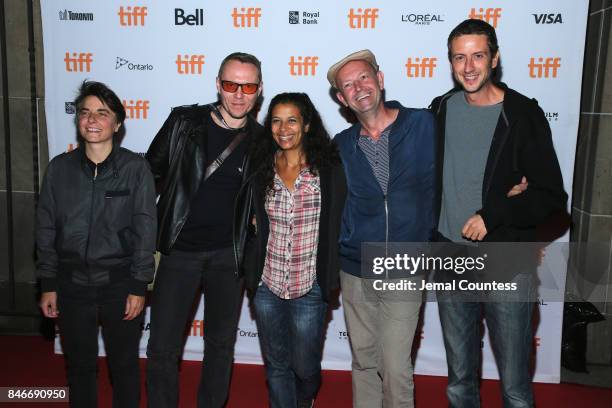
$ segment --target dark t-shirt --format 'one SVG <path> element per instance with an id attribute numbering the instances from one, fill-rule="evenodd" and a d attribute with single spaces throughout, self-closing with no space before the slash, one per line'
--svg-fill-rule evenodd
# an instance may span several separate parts
<path id="1" fill-rule="evenodd" d="M 203 179 L 196 194 L 192 200 L 188 217 L 180 233 L 174 246 L 178 250 L 195 252 L 225 248 L 232 245 L 232 227 L 234 200 L 241 184 L 243 160 L 246 152 L 247 138 L 245 138 L 225 160 L 221 166 L 205 181 Z M 207 166 L 218 157 L 221 152 L 228 146 L 239 131 L 221 128 L 210 119 L 207 129 L 208 134 L 207 149 Z"/>

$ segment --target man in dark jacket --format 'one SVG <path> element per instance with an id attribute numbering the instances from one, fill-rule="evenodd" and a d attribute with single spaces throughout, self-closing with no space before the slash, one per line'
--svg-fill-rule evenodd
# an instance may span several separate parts
<path id="1" fill-rule="evenodd" d="M 346 323 L 349 334 L 352 356 L 353 401 L 355 407 L 414 407 L 411 349 L 421 307 L 421 294 L 419 290 L 408 292 L 376 289 L 373 279 L 364 279 L 361 273 L 362 263 L 362 243 L 373 242 L 426 242 L 431 239 L 434 227 L 433 199 L 434 195 L 434 119 L 429 111 L 402 107 L 397 101 L 383 102 L 384 79 L 372 51 L 362 50 L 345 57 L 329 69 L 327 78 L 336 91 L 337 99 L 356 115 L 359 122 L 333 137 L 338 147 L 346 175 L 348 192 L 343 214 L 340 235 L 341 288 Z"/>
<path id="2" fill-rule="evenodd" d="M 222 407 L 227 399 L 242 293 L 241 280 L 238 276 L 232 242 L 233 209 L 236 204 L 238 214 L 247 210 L 246 201 L 234 202 L 247 170 L 247 146 L 254 133 L 260 131 L 261 126 L 249 115 L 262 91 L 261 64 L 255 56 L 243 53 L 232 53 L 221 64 L 216 82 L 219 98 L 217 103 L 204 106 L 190 106 L 175 108 L 154 139 L 146 155 L 156 179 L 159 194 L 158 209 L 159 232 L 157 246 L 162 255 L 155 281 L 152 303 L 150 337 L 147 350 L 148 361 L 147 370 L 148 403 L 150 407 L 176 407 L 178 403 L 178 365 L 184 340 L 184 334 L 194 300 L 202 287 L 204 294 L 205 350 L 198 396 L 198 407 Z M 245 233 L 241 233 L 238 247 L 242 248 Z"/>
<path id="3" fill-rule="evenodd" d="M 565 211 L 567 199 L 547 120 L 538 104 L 504 85 L 493 81 L 492 76 L 499 62 L 498 44 L 493 27 L 481 20 L 465 20 L 449 34 L 448 50 L 454 78 L 459 87 L 432 101 L 432 109 L 437 118 L 438 130 L 437 179 L 438 235 L 439 240 L 471 245 L 473 241 L 500 242 L 527 242 L 536 240 L 536 227 L 555 211 Z M 532 407 L 533 401 L 529 369 L 532 341 L 532 319 L 534 304 L 531 294 L 535 293 L 535 267 L 530 270 L 516 270 L 511 279 L 518 289 L 510 295 L 492 292 L 481 294 L 483 303 L 462 301 L 463 293 L 438 291 L 438 305 L 443 332 L 449 371 L 448 397 L 451 407 L 479 407 L 478 374 L 480 366 L 480 318 L 483 310 L 501 378 L 504 407 Z"/>
<path id="4" fill-rule="evenodd" d="M 153 278 L 156 225 L 154 181 L 146 161 L 138 155 L 120 147 L 116 140 L 123 129 L 125 110 L 118 96 L 104 84 L 85 80 L 75 101 L 77 109 L 76 121 L 79 137 L 79 148 L 57 156 L 49 163 L 41 190 L 37 213 L 37 275 L 41 281 L 41 308 L 46 317 L 57 318 L 67 364 L 68 384 L 70 388 L 70 407 L 97 407 L 97 387 L 98 325 L 102 324 L 113 388 L 113 406 L 138 408 L 140 395 L 139 341 L 141 336 L 146 287 Z"/>

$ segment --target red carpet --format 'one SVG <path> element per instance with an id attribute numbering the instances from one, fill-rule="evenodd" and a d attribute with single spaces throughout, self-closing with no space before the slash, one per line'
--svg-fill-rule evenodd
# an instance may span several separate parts
<path id="1" fill-rule="evenodd" d="M 0 386 L 65 386 L 65 376 L 63 356 L 53 354 L 53 345 L 39 337 L 11 336 L 0 336 Z M 534 384 L 537 408 L 548 407 L 575 407 L 602 408 L 612 406 L 612 389 L 597 388 L 571 384 Z M 235 364 L 228 408 L 259 407 L 267 407 L 267 395 L 263 367 L 254 365 Z M 323 385 L 315 405 L 316 408 L 351 408 L 351 390 L 350 373 L 343 371 L 324 371 Z M 447 403 L 445 395 L 446 377 L 417 376 L 415 380 L 417 404 L 417 408 L 446 407 Z M 187 361 L 182 364 L 181 381 L 181 407 L 195 407 L 195 392 L 199 379 L 199 363 Z M 481 388 L 483 408 L 501 408 L 499 385 L 497 381 L 483 381 Z M 99 388 L 100 407 L 110 407 L 110 388 L 105 360 L 100 358 Z M 1 407 L 29 408 L 54 407 L 61 408 L 69 404 L 0 403 Z M 141 360 L 143 371 L 146 360 Z M 145 400 L 140 406 L 145 407 Z M 143 385 L 143 401 L 145 395 Z"/>

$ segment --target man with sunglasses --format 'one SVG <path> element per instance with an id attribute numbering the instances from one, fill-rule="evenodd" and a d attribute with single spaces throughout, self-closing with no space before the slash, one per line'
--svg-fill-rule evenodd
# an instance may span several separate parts
<path id="1" fill-rule="evenodd" d="M 241 281 L 238 275 L 232 243 L 233 206 L 241 213 L 248 211 L 246 199 L 235 203 L 236 194 L 244 180 L 248 165 L 247 144 L 262 128 L 250 114 L 262 92 L 261 63 L 255 56 L 243 53 L 233 53 L 226 57 L 221 64 L 216 82 L 219 99 L 217 103 L 202 106 L 196 105 L 175 108 L 154 139 L 146 155 L 156 180 L 159 194 L 157 248 L 162 254 L 156 277 L 151 306 L 151 327 L 147 353 L 147 390 L 149 407 L 176 407 L 178 403 L 179 380 L 178 365 L 194 300 L 204 291 L 204 340 L 205 350 L 198 394 L 198 407 L 223 407 L 227 398 L 242 294 Z M 245 232 L 240 230 L 239 235 L 244 242 Z"/>

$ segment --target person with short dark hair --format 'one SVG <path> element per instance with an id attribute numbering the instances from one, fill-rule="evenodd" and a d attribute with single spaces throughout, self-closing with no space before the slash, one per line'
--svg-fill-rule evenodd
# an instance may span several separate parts
<path id="1" fill-rule="evenodd" d="M 75 120 L 80 141 L 78 149 L 57 156 L 49 163 L 42 186 L 37 212 L 37 275 L 42 282 L 40 306 L 45 317 L 57 318 L 67 365 L 68 382 L 71 407 L 97 407 L 97 381 L 98 327 L 101 323 L 113 388 L 113 407 L 138 407 L 140 398 L 139 341 L 141 336 L 146 286 L 153 279 L 156 226 L 155 191 L 153 178 L 146 161 L 138 155 L 118 146 L 116 139 L 124 124 L 125 110 L 116 94 L 103 83 L 87 81 L 82 84 L 75 102 L 77 109 Z"/>
<path id="2" fill-rule="evenodd" d="M 162 254 L 155 280 L 151 309 L 151 326 L 147 354 L 147 392 L 149 407 L 177 407 L 179 397 L 179 365 L 188 321 L 194 300 L 204 293 L 204 355 L 198 394 L 198 407 L 222 407 L 227 400 L 243 291 L 236 263 L 240 259 L 246 236 L 246 229 L 240 229 L 236 254 L 233 247 L 233 211 L 236 206 L 238 214 L 248 213 L 248 200 L 236 200 L 237 193 L 244 181 L 250 162 L 246 154 L 249 143 L 262 128 L 250 114 L 262 93 L 261 64 L 254 55 L 238 52 L 229 55 L 223 60 L 216 83 L 219 98 L 218 102 L 202 106 L 194 105 L 174 108 L 152 142 L 146 154 L 157 183 L 159 196 L 158 206 L 159 224 L 157 247 Z"/>
<path id="3" fill-rule="evenodd" d="M 536 242 L 536 227 L 556 211 L 565 211 L 567 199 L 548 121 L 535 99 L 530 99 L 494 79 L 495 71 L 499 69 L 500 53 L 494 28 L 483 20 L 470 19 L 462 22 L 452 30 L 448 38 L 448 53 L 456 88 L 433 100 L 431 107 L 438 124 L 437 149 L 436 214 L 439 220 L 437 240 L 462 251 L 473 249 L 476 242 Z M 447 396 L 451 407 L 479 407 L 479 373 L 481 358 L 481 320 L 485 318 L 500 376 L 504 407 L 534 407 L 530 368 L 533 335 L 532 321 L 537 289 L 535 261 L 515 267 L 507 278 L 518 288 L 513 292 L 493 291 L 478 293 L 463 291 L 437 291 L 437 297 L 448 367 Z M 457 279 L 459 271 L 436 274 L 437 280 Z"/>
<path id="4" fill-rule="evenodd" d="M 344 174 L 338 153 L 322 123 L 321 117 L 308 96 L 303 93 L 282 93 L 272 98 L 264 126 L 264 133 L 255 140 L 252 158 L 258 167 L 245 194 L 253 197 L 256 233 L 243 264 L 247 289 L 253 297 L 257 327 L 266 369 L 270 406 L 274 408 L 294 407 L 311 408 L 321 383 L 321 363 L 325 321 L 330 293 L 338 287 L 339 260 L 338 255 L 338 237 L 346 190 Z"/>

